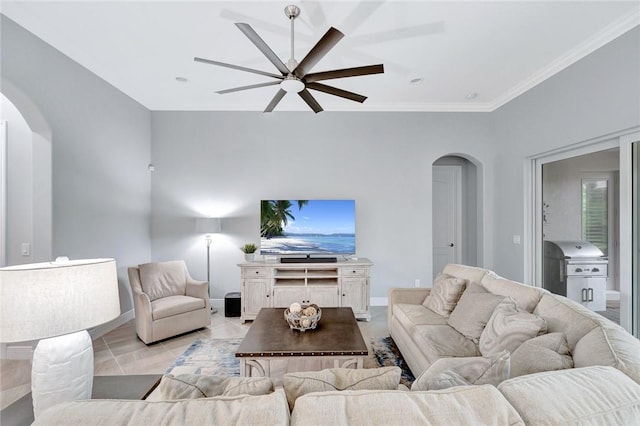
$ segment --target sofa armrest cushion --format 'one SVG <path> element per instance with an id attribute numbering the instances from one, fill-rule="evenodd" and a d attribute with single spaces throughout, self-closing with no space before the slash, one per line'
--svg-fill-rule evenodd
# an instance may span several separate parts
<path id="1" fill-rule="evenodd" d="M 372 390 L 397 390 L 400 383 L 401 369 L 395 366 L 370 369 L 357 369 L 337 368 L 311 372 L 288 373 L 283 376 L 283 386 L 290 409 L 293 409 L 295 402 L 300 396 L 313 392 L 355 390 L 367 389 Z"/>
<path id="2" fill-rule="evenodd" d="M 608 425 L 636 425 L 640 416 L 640 386 L 623 373 L 613 367 L 595 366 L 594 367 L 578 368 L 540 373 L 513 378 L 498 385 L 498 389 L 515 408 L 527 424 L 536 425 L 575 425 L 579 424 Z"/>
<path id="3" fill-rule="evenodd" d="M 494 295 L 483 288 L 481 284 L 477 283 L 470 283 L 465 290 L 448 320 L 448 324 L 466 337 L 477 343 L 488 321 L 497 305 L 505 299 L 505 296 Z"/>
<path id="4" fill-rule="evenodd" d="M 181 374 L 176 376 L 172 375 L 166 375 L 162 377 L 159 387 L 162 400 L 192 399 L 219 396 L 254 395 L 263 395 L 268 394 L 274 391 L 273 383 L 270 378 L 264 377 L 232 377 L 210 376 L 199 374 Z"/>
<path id="5" fill-rule="evenodd" d="M 504 350 L 503 352 L 486 357 L 468 357 L 442 358 L 437 360 L 414 381 L 411 388 L 412 391 L 422 391 L 444 389 L 454 386 L 490 384 L 496 386 L 503 381 L 509 378 L 510 362 L 510 353 Z"/>
<path id="6" fill-rule="evenodd" d="M 465 279 L 443 274 L 439 274 L 435 279 L 430 293 L 424 300 L 423 305 L 432 311 L 444 317 L 448 317 L 455 307 L 466 287 L 467 283 Z"/>
<path id="7" fill-rule="evenodd" d="M 526 341 L 546 332 L 546 323 L 544 319 L 528 312 L 522 311 L 518 309 L 515 302 L 511 297 L 508 297 L 497 305 L 480 336 L 479 343 L 480 352 L 484 355 L 496 353 L 505 350 L 511 352 L 515 351 L 518 347 Z"/>
<path id="8" fill-rule="evenodd" d="M 536 337 L 523 343 L 511 354 L 511 369 L 510 376 L 514 377 L 546 371 L 558 370 L 572 368 L 574 363 L 570 353 L 565 333 L 555 332 Z"/>

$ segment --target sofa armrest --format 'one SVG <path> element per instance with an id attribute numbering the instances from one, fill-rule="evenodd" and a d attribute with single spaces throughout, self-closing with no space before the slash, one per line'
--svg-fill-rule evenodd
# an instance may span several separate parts
<path id="1" fill-rule="evenodd" d="M 413 304 L 422 304 L 425 299 L 432 289 L 419 287 L 417 288 L 390 288 L 388 291 L 388 326 L 391 330 L 391 320 L 393 316 L 393 305 L 400 303 Z"/>
<path id="2" fill-rule="evenodd" d="M 189 296 L 204 299 L 205 301 L 205 307 L 209 309 L 210 307 L 209 282 L 203 281 L 199 281 L 191 279 L 188 279 L 186 285 L 186 295 Z"/>

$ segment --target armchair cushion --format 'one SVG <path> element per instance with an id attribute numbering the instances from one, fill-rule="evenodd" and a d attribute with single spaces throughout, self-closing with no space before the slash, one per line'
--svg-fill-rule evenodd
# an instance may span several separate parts
<path id="1" fill-rule="evenodd" d="M 143 290 L 149 297 L 151 301 L 164 297 L 176 295 L 186 295 L 186 289 L 187 275 L 185 263 L 182 261 L 168 261 L 170 262 L 150 263 L 139 265 L 140 277 L 141 285 Z"/>
<path id="2" fill-rule="evenodd" d="M 205 308 L 205 302 L 203 299 L 180 295 L 170 296 L 155 300 L 151 302 L 153 319 L 156 320 L 180 314 L 186 312 L 187 312 Z"/>

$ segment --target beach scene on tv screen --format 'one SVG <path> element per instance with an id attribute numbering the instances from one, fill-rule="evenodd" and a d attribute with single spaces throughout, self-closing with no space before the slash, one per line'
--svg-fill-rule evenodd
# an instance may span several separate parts
<path id="1" fill-rule="evenodd" d="M 330 254 L 355 254 L 355 200 L 261 200 L 261 240 L 260 253 L 269 255 L 323 253 Z"/>

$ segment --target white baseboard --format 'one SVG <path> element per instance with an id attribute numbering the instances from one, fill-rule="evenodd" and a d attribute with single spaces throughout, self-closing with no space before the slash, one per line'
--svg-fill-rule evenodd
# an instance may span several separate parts
<path id="1" fill-rule="evenodd" d="M 620 292 L 616 290 L 607 290 L 606 295 L 606 300 L 620 300 Z"/>
<path id="2" fill-rule="evenodd" d="M 25 342 L 18 344 L 14 345 L 10 344 L 0 344 L 0 359 L 25 359 L 29 360 L 32 358 L 34 347 L 37 342 L 32 342 L 30 345 L 29 342 Z"/>
<path id="3" fill-rule="evenodd" d="M 88 330 L 92 340 L 100 337 L 128 322 L 135 318 L 134 311 L 133 309 L 129 311 L 122 314 L 117 318 L 109 322 L 93 328 Z"/>
<path id="4" fill-rule="evenodd" d="M 370 305 L 373 306 L 388 306 L 388 298 L 386 297 L 371 297 L 370 300 Z"/>

